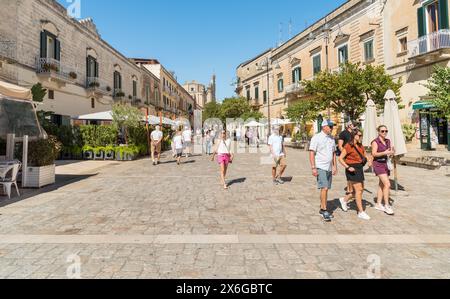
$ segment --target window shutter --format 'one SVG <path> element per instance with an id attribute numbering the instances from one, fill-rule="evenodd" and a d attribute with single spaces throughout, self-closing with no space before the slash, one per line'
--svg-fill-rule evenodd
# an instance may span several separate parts
<path id="1" fill-rule="evenodd" d="M 95 60 L 94 59 L 95 71 L 95 77 L 98 78 L 99 76 L 99 65 L 97 61 Z"/>
<path id="2" fill-rule="evenodd" d="M 294 69 L 292 72 L 292 83 L 296 83 L 296 73 L 297 69 Z"/>
<path id="3" fill-rule="evenodd" d="M 417 14 L 418 16 L 418 32 L 419 38 L 424 36 L 426 35 L 425 18 L 425 9 L 424 7 L 420 7 Z"/>
<path id="4" fill-rule="evenodd" d="M 302 81 L 302 69 L 300 66 L 298 69 L 298 77 L 299 81 Z"/>
<path id="5" fill-rule="evenodd" d="M 89 68 L 90 62 L 90 58 L 88 55 L 86 58 L 86 77 L 88 77 L 89 79 L 90 75 Z"/>
<path id="6" fill-rule="evenodd" d="M 449 23 L 449 15 L 448 0 L 439 0 L 439 29 L 448 29 L 450 28 Z"/>
<path id="7" fill-rule="evenodd" d="M 40 34 L 40 57 L 42 58 L 46 58 L 47 56 L 47 35 L 45 31 L 42 31 Z"/>
<path id="8" fill-rule="evenodd" d="M 57 39 L 55 39 L 55 58 L 58 62 L 59 61 L 61 60 L 60 49 L 61 49 L 60 45 L 60 41 Z"/>

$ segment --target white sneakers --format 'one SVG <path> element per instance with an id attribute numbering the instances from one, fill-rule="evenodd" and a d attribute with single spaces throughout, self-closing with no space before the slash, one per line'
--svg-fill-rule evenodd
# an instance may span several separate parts
<path id="1" fill-rule="evenodd" d="M 382 212 L 386 213 L 386 214 L 391 216 L 395 214 L 394 211 L 391 206 L 388 206 L 376 205 L 375 209 Z"/>
<path id="2" fill-rule="evenodd" d="M 341 207 L 344 212 L 348 212 L 348 206 L 346 200 L 345 202 L 345 198 L 341 198 L 339 199 L 341 206 Z"/>
<path id="3" fill-rule="evenodd" d="M 358 214 L 358 218 L 364 220 L 371 220 L 371 218 L 366 212 L 362 212 Z"/>

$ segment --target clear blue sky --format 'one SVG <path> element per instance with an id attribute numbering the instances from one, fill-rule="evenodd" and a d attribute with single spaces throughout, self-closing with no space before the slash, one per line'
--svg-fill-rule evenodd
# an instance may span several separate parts
<path id="1" fill-rule="evenodd" d="M 205 84 L 209 82 L 212 74 L 215 70 L 217 77 L 217 95 L 218 99 L 234 95 L 234 88 L 231 84 L 234 77 L 236 68 L 240 63 L 257 55 L 267 49 L 275 46 L 279 38 L 279 27 L 282 22 L 283 41 L 288 39 L 288 24 L 291 19 L 293 36 L 305 29 L 305 25 L 313 23 L 346 1 L 347 0 L 280 0 L 276 1 L 260 0 L 174 0 L 170 1 L 160 0 L 129 0 L 125 1 L 109 0 L 81 0 L 81 18 L 92 17 L 102 37 L 127 57 L 156 58 L 168 69 L 175 71 L 180 83 L 191 80 L 196 80 Z M 66 7 L 72 0 L 57 0 Z"/>

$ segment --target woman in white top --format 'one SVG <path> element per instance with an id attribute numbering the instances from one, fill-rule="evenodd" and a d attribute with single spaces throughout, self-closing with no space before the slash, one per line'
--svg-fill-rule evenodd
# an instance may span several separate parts
<path id="1" fill-rule="evenodd" d="M 175 148 L 176 154 L 177 164 L 180 165 L 181 160 L 183 153 L 183 145 L 184 147 L 182 133 L 179 129 L 176 134 L 173 140 L 174 150 Z"/>
<path id="2" fill-rule="evenodd" d="M 217 161 L 221 167 L 221 180 L 225 189 L 228 189 L 228 185 L 225 180 L 229 164 L 232 163 L 234 156 L 231 149 L 232 143 L 231 139 L 227 135 L 226 131 L 222 131 L 221 138 L 217 144 L 212 157 L 212 161 L 214 161 L 216 155 L 218 155 Z"/>

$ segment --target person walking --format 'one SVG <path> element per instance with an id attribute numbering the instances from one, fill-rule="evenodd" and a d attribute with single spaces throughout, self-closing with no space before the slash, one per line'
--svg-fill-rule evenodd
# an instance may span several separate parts
<path id="1" fill-rule="evenodd" d="M 232 141 L 227 135 L 225 130 L 221 132 L 221 137 L 217 144 L 212 157 L 212 161 L 214 161 L 216 154 L 218 157 L 217 161 L 221 168 L 221 181 L 225 190 L 229 188 L 228 184 L 226 182 L 226 176 L 229 166 L 233 161 L 234 156 L 231 149 Z"/>
<path id="2" fill-rule="evenodd" d="M 238 143 L 238 145 L 241 141 L 241 131 L 240 129 L 236 129 L 236 140 Z"/>
<path id="3" fill-rule="evenodd" d="M 328 192 L 331 189 L 333 176 L 337 174 L 336 153 L 336 144 L 331 135 L 334 124 L 331 120 L 325 120 L 322 124 L 322 131 L 314 136 L 311 141 L 310 148 L 310 162 L 312 170 L 312 175 L 317 178 L 318 189 L 320 190 L 320 199 L 321 203 L 320 210 L 320 214 L 326 222 L 330 222 L 333 217 L 327 210 Z"/>
<path id="4" fill-rule="evenodd" d="M 160 126 L 156 126 L 155 130 L 151 133 L 151 155 L 153 163 L 154 166 L 158 164 L 160 164 L 160 159 L 162 147 L 163 135 Z"/>
<path id="5" fill-rule="evenodd" d="M 205 151 L 208 156 L 210 156 L 212 153 L 212 139 L 210 131 L 207 131 L 205 135 Z"/>
<path id="6" fill-rule="evenodd" d="M 346 169 L 346 175 L 348 184 L 352 187 L 352 193 L 347 192 L 346 196 L 340 199 L 340 203 L 343 211 L 348 212 L 348 203 L 352 196 L 356 198 L 358 213 L 358 217 L 363 220 L 371 220 L 370 216 L 365 212 L 362 204 L 365 178 L 364 173 L 364 167 L 368 161 L 364 147 L 362 144 L 362 138 L 363 134 L 357 129 L 351 133 L 351 138 L 343 148 L 339 160 L 340 164 Z"/>
<path id="7" fill-rule="evenodd" d="M 174 138 L 173 139 L 174 148 L 176 152 L 176 157 L 177 165 L 180 165 L 182 156 L 183 156 L 183 150 L 184 146 L 183 142 L 183 138 L 181 130 L 178 130 L 176 133 Z"/>
<path id="8" fill-rule="evenodd" d="M 280 184 L 284 184 L 284 181 L 282 180 L 282 176 L 285 171 L 287 167 L 286 158 L 286 151 L 284 145 L 282 136 L 280 136 L 279 132 L 279 128 L 275 128 L 272 130 L 272 134 L 269 138 L 268 143 L 272 157 L 274 162 L 272 169 L 272 173 L 273 183 L 276 185 Z M 278 167 L 279 168 L 279 172 L 277 176 Z"/>
<path id="9" fill-rule="evenodd" d="M 390 204 L 390 192 L 391 186 L 390 179 L 391 171 L 388 163 L 391 157 L 395 156 L 395 149 L 391 145 L 391 141 L 387 137 L 389 132 L 386 126 L 383 125 L 378 128 L 379 137 L 372 142 L 372 155 L 374 159 L 373 164 L 373 168 L 376 175 L 379 179 L 379 183 L 377 195 L 377 203 L 375 209 L 383 212 L 390 216 L 394 215 L 394 211 Z"/>
<path id="10" fill-rule="evenodd" d="M 192 140 L 192 132 L 190 128 L 186 126 L 185 129 L 182 134 L 184 146 L 185 146 L 185 157 L 188 158 L 190 154 L 191 156 Z"/>
<path id="11" fill-rule="evenodd" d="M 338 151 L 337 156 L 340 156 L 343 151 L 344 147 L 350 142 L 352 138 L 352 134 L 355 129 L 354 123 L 351 121 L 345 124 L 345 130 L 340 133 L 338 143 Z M 346 193 L 347 192 L 346 196 L 349 195 L 353 194 L 354 192 L 352 188 L 352 184 L 348 181 Z"/>

